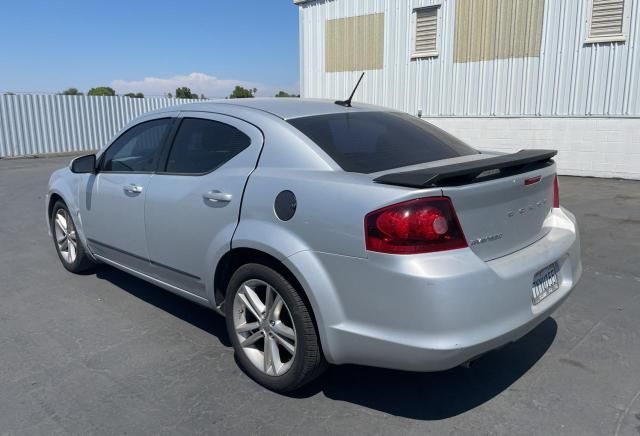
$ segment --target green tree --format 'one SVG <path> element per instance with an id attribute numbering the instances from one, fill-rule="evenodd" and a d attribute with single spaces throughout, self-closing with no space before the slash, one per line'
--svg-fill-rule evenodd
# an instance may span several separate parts
<path id="1" fill-rule="evenodd" d="M 96 88 L 91 88 L 87 94 L 87 95 L 92 96 L 114 96 L 116 95 L 115 90 L 109 87 L 94 87 Z"/>
<path id="2" fill-rule="evenodd" d="M 230 94 L 229 98 L 253 98 L 257 92 L 257 88 L 250 89 L 246 89 L 241 86 L 236 86 L 232 93 Z"/>
<path id="3" fill-rule="evenodd" d="M 292 94 L 290 94 L 284 91 L 280 90 L 275 96 L 276 97 L 300 97 L 300 95 Z"/>
<path id="4" fill-rule="evenodd" d="M 61 95 L 82 95 L 84 94 L 81 92 L 76 88 L 71 87 L 73 88 L 68 88 L 58 94 Z"/>
<path id="5" fill-rule="evenodd" d="M 194 93 L 191 92 L 190 88 L 186 87 L 181 87 L 176 89 L 175 93 L 175 97 L 177 98 L 192 99 L 197 99 L 198 95 Z"/>
<path id="6" fill-rule="evenodd" d="M 166 94 L 166 97 L 169 98 L 173 98 L 172 92 L 171 94 L 170 92 Z"/>
<path id="7" fill-rule="evenodd" d="M 202 94 L 200 95 L 200 99 L 204 99 L 202 100 L 206 99 L 205 95 L 203 94 Z"/>
<path id="8" fill-rule="evenodd" d="M 124 94 L 124 96 L 132 98 L 144 98 L 144 94 L 142 93 L 131 93 Z"/>

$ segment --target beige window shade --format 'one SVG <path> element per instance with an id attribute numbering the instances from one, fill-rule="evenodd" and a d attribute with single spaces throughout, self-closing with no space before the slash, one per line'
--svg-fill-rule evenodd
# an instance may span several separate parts
<path id="1" fill-rule="evenodd" d="M 623 22 L 624 0 L 593 0 L 592 7 L 591 22 L 589 39 L 594 40 L 605 40 L 608 38 L 619 38 L 623 36 L 622 30 Z"/>
<path id="2" fill-rule="evenodd" d="M 437 7 L 430 7 L 416 10 L 416 21 L 415 44 L 414 56 L 432 56 L 437 55 L 437 37 L 438 23 L 437 19 L 438 15 L 438 11 Z"/>
<path id="3" fill-rule="evenodd" d="M 454 62 L 464 62 L 485 61 L 499 59 L 529 57 L 538 57 L 540 53 L 543 21 L 544 0 L 456 0 L 455 40 L 454 45 Z"/>
<path id="4" fill-rule="evenodd" d="M 327 20 L 325 26 L 325 72 L 331 72 L 357 71 L 382 69 L 384 53 L 384 13 L 373 14 L 337 19 Z"/>

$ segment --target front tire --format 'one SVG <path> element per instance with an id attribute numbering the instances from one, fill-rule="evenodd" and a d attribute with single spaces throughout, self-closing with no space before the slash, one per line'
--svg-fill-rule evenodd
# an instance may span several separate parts
<path id="1" fill-rule="evenodd" d="M 298 291 L 286 278 L 276 271 L 264 265 L 255 263 L 241 266 L 232 276 L 227 287 L 225 310 L 227 329 L 238 361 L 244 371 L 253 379 L 269 389 L 279 392 L 292 391 L 308 383 L 321 374 L 326 367 L 317 332 L 309 309 Z"/>
<path id="2" fill-rule="evenodd" d="M 84 247 L 77 234 L 76 227 L 65 203 L 59 200 L 54 205 L 50 219 L 51 231 L 57 254 L 64 267 L 69 271 L 75 273 L 79 273 L 87 271 L 93 268 L 95 264 L 86 252 Z"/>

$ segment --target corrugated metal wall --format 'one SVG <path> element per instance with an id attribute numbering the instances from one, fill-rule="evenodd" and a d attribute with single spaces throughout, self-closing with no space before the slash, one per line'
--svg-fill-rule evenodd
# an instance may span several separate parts
<path id="1" fill-rule="evenodd" d="M 105 145 L 118 131 L 132 119 L 146 112 L 183 103 L 194 102 L 194 100 L 167 98 L 152 98 L 138 99 L 126 97 L 103 96 L 25 95 L 0 95 L 0 157 L 66 152 L 98 149 Z"/>
<path id="2" fill-rule="evenodd" d="M 456 33 L 456 0 L 343 0 L 325 1 L 318 0 L 300 4 L 301 92 L 303 97 L 344 98 L 349 94 L 360 72 L 325 73 L 325 21 L 333 19 L 384 12 L 385 18 L 384 69 L 368 71 L 354 100 L 393 107 L 413 114 L 420 108 L 425 116 L 640 116 L 640 110 L 640 0 L 627 0 L 625 4 L 625 33 L 628 39 L 623 43 L 586 44 L 591 0 L 545 0 L 542 21 L 542 36 L 539 56 L 454 63 L 454 45 Z M 440 4 L 439 57 L 411 60 L 413 30 L 412 15 L 413 8 Z M 503 10 L 501 3 L 513 0 L 492 0 L 498 3 L 496 10 Z M 466 6 L 476 3 L 465 1 Z"/>

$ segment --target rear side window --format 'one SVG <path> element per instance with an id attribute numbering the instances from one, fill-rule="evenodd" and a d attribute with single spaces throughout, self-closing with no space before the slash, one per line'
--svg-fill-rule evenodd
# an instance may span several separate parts
<path id="1" fill-rule="evenodd" d="M 251 141 L 248 136 L 236 128 L 227 124 L 215 121 L 195 118 L 185 118 L 182 122 L 170 151 L 166 167 L 166 172 L 177 173 L 204 173 L 209 172 L 224 164 L 249 146 Z"/>
<path id="2" fill-rule="evenodd" d="M 370 173 L 438 160 L 479 153 L 461 141 L 432 125 L 415 117 L 406 114 L 390 112 L 351 112 L 305 117 L 289 120 L 291 124 L 311 139 L 319 146 L 345 171 L 361 173 Z"/>
<path id="3" fill-rule="evenodd" d="M 139 124 L 129 129 L 115 140 L 105 152 L 102 160 L 101 171 L 108 172 L 146 172 L 155 171 L 162 142 L 172 121 L 169 117 L 150 121 Z"/>

